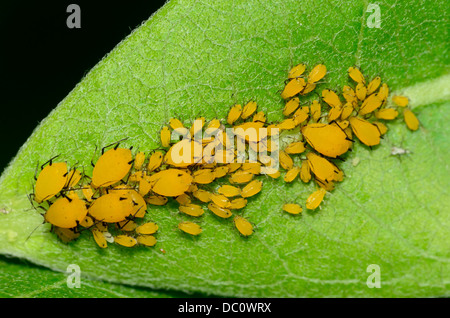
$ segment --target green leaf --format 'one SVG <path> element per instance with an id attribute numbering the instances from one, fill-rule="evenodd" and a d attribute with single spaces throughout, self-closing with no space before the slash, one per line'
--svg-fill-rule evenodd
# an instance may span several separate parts
<path id="1" fill-rule="evenodd" d="M 69 264 L 78 264 L 85 279 L 152 288 L 228 296 L 269 297 L 409 297 L 448 296 L 450 280 L 448 239 L 449 233 L 449 144 L 448 137 L 449 77 L 446 24 L 447 3 L 440 0 L 427 3 L 416 1 L 390 3 L 378 2 L 381 12 L 381 28 L 368 28 L 366 23 L 371 13 L 365 11 L 369 3 L 360 1 L 172 1 L 122 42 L 92 70 L 38 127 L 0 179 L 0 253 L 15 256 L 57 271 L 64 271 Z M 113 245 L 101 251 L 85 231 L 77 241 L 67 245 L 60 242 L 49 230 L 48 224 L 40 226 L 43 218 L 31 207 L 26 195 L 31 192 L 36 165 L 58 154 L 72 165 L 78 162 L 91 172 L 90 160 L 98 154 L 97 148 L 128 136 L 123 144 L 147 151 L 158 147 L 158 130 L 175 115 L 189 124 L 196 116 L 223 118 L 232 104 L 256 100 L 261 110 L 268 112 L 269 121 L 280 120 L 283 103 L 279 95 L 289 67 L 301 62 L 310 68 L 320 62 L 325 63 L 329 72 L 317 91 L 327 88 L 340 90 L 348 81 L 346 69 L 355 64 L 360 66 L 368 79 L 380 75 L 394 93 L 407 93 L 421 123 L 421 130 L 409 132 L 400 118 L 388 124 L 389 130 L 381 145 L 371 150 L 357 142 L 345 162 L 338 163 L 347 177 L 326 198 L 321 208 L 295 217 L 281 212 L 281 206 L 288 201 L 304 202 L 315 186 L 298 183 L 287 185 L 278 180 L 264 179 L 263 191 L 241 212 L 257 226 L 254 235 L 246 240 L 238 234 L 229 220 L 220 220 L 206 212 L 200 221 L 204 230 L 200 237 L 190 238 L 175 229 L 178 222 L 187 218 L 177 214 L 177 206 L 172 203 L 164 207 L 151 207 L 148 218 L 159 223 L 160 229 L 157 247 L 127 249 Z M 366 270 L 372 263 L 380 266 L 381 288 L 369 288 L 366 282 L 371 273 Z M 412 153 L 402 158 L 390 155 L 391 146 L 402 146 Z M 17 295 L 17 288 L 12 284 L 3 289 L 5 294 Z M 8 277 L 19 279 L 21 270 L 7 269 Z M 92 285 L 92 296 L 102 295 L 96 286 Z M 56 281 L 49 278 L 48 287 Z M 351 165 L 357 157 L 359 165 Z"/>

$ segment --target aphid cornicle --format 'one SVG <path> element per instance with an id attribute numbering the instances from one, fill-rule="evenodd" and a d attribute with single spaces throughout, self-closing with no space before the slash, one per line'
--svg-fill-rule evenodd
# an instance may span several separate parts
<path id="1" fill-rule="evenodd" d="M 50 159 L 50 163 L 42 169 L 36 181 L 34 195 L 34 199 L 37 203 L 41 203 L 52 198 L 57 194 L 63 189 L 67 182 L 67 178 L 68 174 L 67 165 L 65 162 L 60 162 L 54 163 Z"/>
<path id="2" fill-rule="evenodd" d="M 92 175 L 92 180 L 91 184 L 94 188 L 105 187 L 109 186 L 118 182 L 126 176 L 130 170 L 133 162 L 131 150 L 123 148 L 118 148 L 119 142 L 115 147 L 109 150 L 102 154 L 96 163 L 93 170 Z"/>

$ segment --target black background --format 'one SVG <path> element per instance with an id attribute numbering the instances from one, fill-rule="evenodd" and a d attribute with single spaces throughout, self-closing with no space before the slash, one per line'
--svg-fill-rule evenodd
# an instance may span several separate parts
<path id="1" fill-rule="evenodd" d="M 0 5 L 0 66 L 1 77 L 0 90 L 0 134 L 1 138 L 0 173 L 4 169 L 36 127 L 76 85 L 91 68 L 95 65 L 135 28 L 145 21 L 166 2 L 162 0 L 134 1 L 123 1 L 120 5 L 116 2 L 106 1 L 64 1 L 2 1 Z M 71 14 L 66 12 L 70 3 L 79 4 L 81 11 L 81 29 L 69 29 L 66 24 L 67 17 Z"/>

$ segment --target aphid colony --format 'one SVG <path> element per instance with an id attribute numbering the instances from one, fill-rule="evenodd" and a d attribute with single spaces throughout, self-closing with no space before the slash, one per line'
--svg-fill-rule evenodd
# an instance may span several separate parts
<path id="1" fill-rule="evenodd" d="M 155 235 L 160 227 L 154 222 L 143 222 L 144 217 L 150 209 L 149 205 L 165 205 L 171 200 L 177 203 L 179 213 L 190 220 L 178 223 L 178 230 L 193 236 L 199 235 L 203 230 L 195 220 L 205 213 L 203 205 L 216 217 L 231 220 L 239 233 L 246 238 L 254 232 L 253 224 L 243 216 L 241 211 L 250 199 L 261 191 L 264 182 L 256 177 L 264 174 L 275 179 L 280 178 L 282 168 L 284 182 L 291 183 L 298 179 L 307 184 L 313 179 L 318 188 L 306 199 L 305 206 L 311 210 L 317 209 L 328 191 L 332 191 L 336 182 L 342 182 L 345 174 L 334 162 L 352 148 L 355 137 L 368 147 L 376 146 L 387 131 L 385 122 L 396 118 L 401 107 L 408 129 L 417 130 L 420 123 L 408 107 L 408 98 L 396 95 L 391 99 L 397 107 L 387 106 L 389 88 L 378 76 L 368 83 L 358 68 L 350 66 L 348 73 L 355 85 L 342 87 L 341 98 L 334 90 L 324 89 L 318 98 L 312 101 L 300 102 L 306 95 L 311 94 L 327 73 L 326 67 L 320 63 L 305 76 L 306 65 L 300 64 L 292 68 L 281 96 L 285 101 L 283 112 L 285 119 L 277 123 L 269 123 L 264 112 L 258 111 L 256 102 L 252 101 L 243 106 L 238 104 L 232 106 L 225 120 L 213 119 L 207 123 L 203 117 L 195 119 L 190 128 L 174 117 L 160 131 L 161 147 L 148 153 L 120 147 L 120 141 L 103 148 L 90 176 L 75 168 L 69 169 L 65 162 L 54 162 L 55 157 L 42 166 L 31 197 L 45 211 L 44 218 L 62 241 L 67 242 L 77 239 L 82 231 L 90 231 L 95 242 L 103 249 L 113 242 L 130 248 L 136 245 L 153 246 L 157 243 Z M 303 211 L 300 203 L 287 203 L 282 207 L 285 212 L 296 215 Z M 281 147 L 279 141 L 295 136 Z"/>

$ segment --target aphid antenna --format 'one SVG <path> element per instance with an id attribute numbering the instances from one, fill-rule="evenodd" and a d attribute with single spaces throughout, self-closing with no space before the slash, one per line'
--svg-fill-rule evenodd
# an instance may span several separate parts
<path id="1" fill-rule="evenodd" d="M 26 243 L 28 240 L 41 225 L 45 224 L 45 219 L 44 222 L 35 227 L 32 231 L 27 237 L 25 241 Z"/>
<path id="2" fill-rule="evenodd" d="M 120 143 L 124 141 L 129 139 L 129 137 L 125 137 L 127 138 L 124 138 L 108 145 L 103 147 L 102 150 L 102 156 L 104 153 L 105 148 L 106 148 L 110 147 L 114 145 L 116 146 L 112 149 L 116 150 L 119 147 Z"/>
<path id="3" fill-rule="evenodd" d="M 60 154 L 59 154 L 55 156 L 50 159 L 42 165 L 41 166 L 41 170 L 43 169 L 45 165 L 49 164 L 51 166 L 53 162 L 54 159 L 60 156 Z"/>

